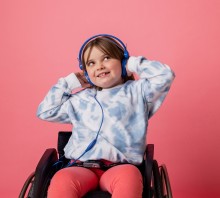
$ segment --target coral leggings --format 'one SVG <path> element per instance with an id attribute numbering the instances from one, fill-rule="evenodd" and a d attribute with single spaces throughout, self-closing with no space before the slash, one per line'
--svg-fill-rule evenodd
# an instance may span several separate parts
<path id="1" fill-rule="evenodd" d="M 55 174 L 51 181 L 48 191 L 48 198 L 58 198 L 62 197 L 67 198 L 79 198 L 84 196 L 88 191 L 95 190 L 98 186 L 102 191 L 107 191 L 112 194 L 112 198 L 124 198 L 122 197 L 131 198 L 142 198 L 143 185 L 142 176 L 138 168 L 132 165 L 128 164 L 123 165 L 119 165 L 111 168 L 105 171 L 98 169 L 89 169 L 81 167 L 71 167 L 62 169 Z"/>

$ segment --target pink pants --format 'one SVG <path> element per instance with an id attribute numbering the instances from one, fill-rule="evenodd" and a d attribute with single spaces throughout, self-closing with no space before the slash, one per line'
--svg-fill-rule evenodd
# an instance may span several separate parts
<path id="1" fill-rule="evenodd" d="M 132 165 L 126 164 L 124 165 L 119 165 L 111 168 L 106 171 L 103 171 L 99 169 L 89 169 L 81 167 L 74 167 L 66 168 L 62 169 L 55 174 L 51 181 L 48 191 L 48 198 L 58 198 L 62 197 L 69 198 L 79 198 L 84 196 L 88 191 L 95 190 L 98 186 L 102 191 L 107 191 L 112 194 L 112 198 L 120 198 L 124 197 L 129 198 L 141 198 L 142 196 L 143 187 L 142 176 L 140 172 L 137 167 Z"/>

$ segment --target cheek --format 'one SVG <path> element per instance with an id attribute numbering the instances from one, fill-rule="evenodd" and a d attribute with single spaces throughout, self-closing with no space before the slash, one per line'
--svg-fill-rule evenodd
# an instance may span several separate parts
<path id="1" fill-rule="evenodd" d="M 117 65 L 117 66 L 115 70 L 117 73 L 118 74 L 120 74 L 121 76 L 122 70 L 121 65 Z"/>
<path id="2" fill-rule="evenodd" d="M 87 68 L 87 75 L 88 73 L 89 77 L 92 77 L 93 76 L 93 72 L 90 68 L 89 71 Z"/>
<path id="3" fill-rule="evenodd" d="M 118 62 L 111 63 L 107 66 L 112 69 L 113 69 L 113 70 L 118 72 L 121 71 L 121 66 L 120 62 L 116 61 Z"/>

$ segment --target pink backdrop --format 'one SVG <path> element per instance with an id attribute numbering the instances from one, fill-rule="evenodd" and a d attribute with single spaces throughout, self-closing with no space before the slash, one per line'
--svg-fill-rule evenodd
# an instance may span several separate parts
<path id="1" fill-rule="evenodd" d="M 43 122 L 36 118 L 36 110 L 39 103 L 50 87 L 58 78 L 78 69 L 77 54 L 82 42 L 91 35 L 99 33 L 109 33 L 117 36 L 127 43 L 131 55 L 143 55 L 150 59 L 160 60 L 173 68 L 177 76 L 170 92 L 163 106 L 150 121 L 148 143 L 155 143 L 155 157 L 160 164 L 165 163 L 169 169 L 174 198 L 215 198 L 220 197 L 220 173 L 219 142 L 220 122 L 217 115 L 220 109 L 220 85 L 219 78 L 220 70 L 219 63 L 220 41 L 219 34 L 220 0 L 193 0 L 189 1 L 181 0 L 162 0 L 152 1 L 146 0 L 124 1 L 112 0 L 108 2 L 103 0 L 83 1 L 65 0 L 67 1 L 47 0 L 32 1 L 28 0 L 0 0 L 0 6 L 1 34 L 0 38 L 1 94 L 0 101 L 1 108 L 0 120 L 1 141 L 0 198 L 17 197 L 26 178 L 33 171 L 40 157 L 46 148 L 56 146 L 57 131 L 62 130 L 70 130 L 70 126 Z"/>

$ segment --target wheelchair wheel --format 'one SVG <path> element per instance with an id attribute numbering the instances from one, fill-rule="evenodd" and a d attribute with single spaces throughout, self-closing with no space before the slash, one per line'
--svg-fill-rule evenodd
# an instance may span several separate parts
<path id="1" fill-rule="evenodd" d="M 153 196 L 151 197 L 156 198 L 164 198 L 162 194 L 162 185 L 159 169 L 158 164 L 156 160 L 153 161 L 152 174 L 153 172 L 152 177 L 152 184 Z"/>
<path id="2" fill-rule="evenodd" d="M 169 178 L 167 169 L 165 165 L 163 163 L 160 167 L 160 173 L 162 185 L 162 189 L 163 197 L 166 198 L 172 198 L 172 192 Z"/>
<path id="3" fill-rule="evenodd" d="M 35 175 L 35 172 L 31 173 L 30 175 L 25 182 L 21 191 L 19 195 L 19 198 L 27 198 L 31 197 L 29 196 L 29 192 L 28 195 L 25 195 L 28 193 L 25 193 L 29 190 L 28 189 L 30 190 L 32 187 Z"/>

